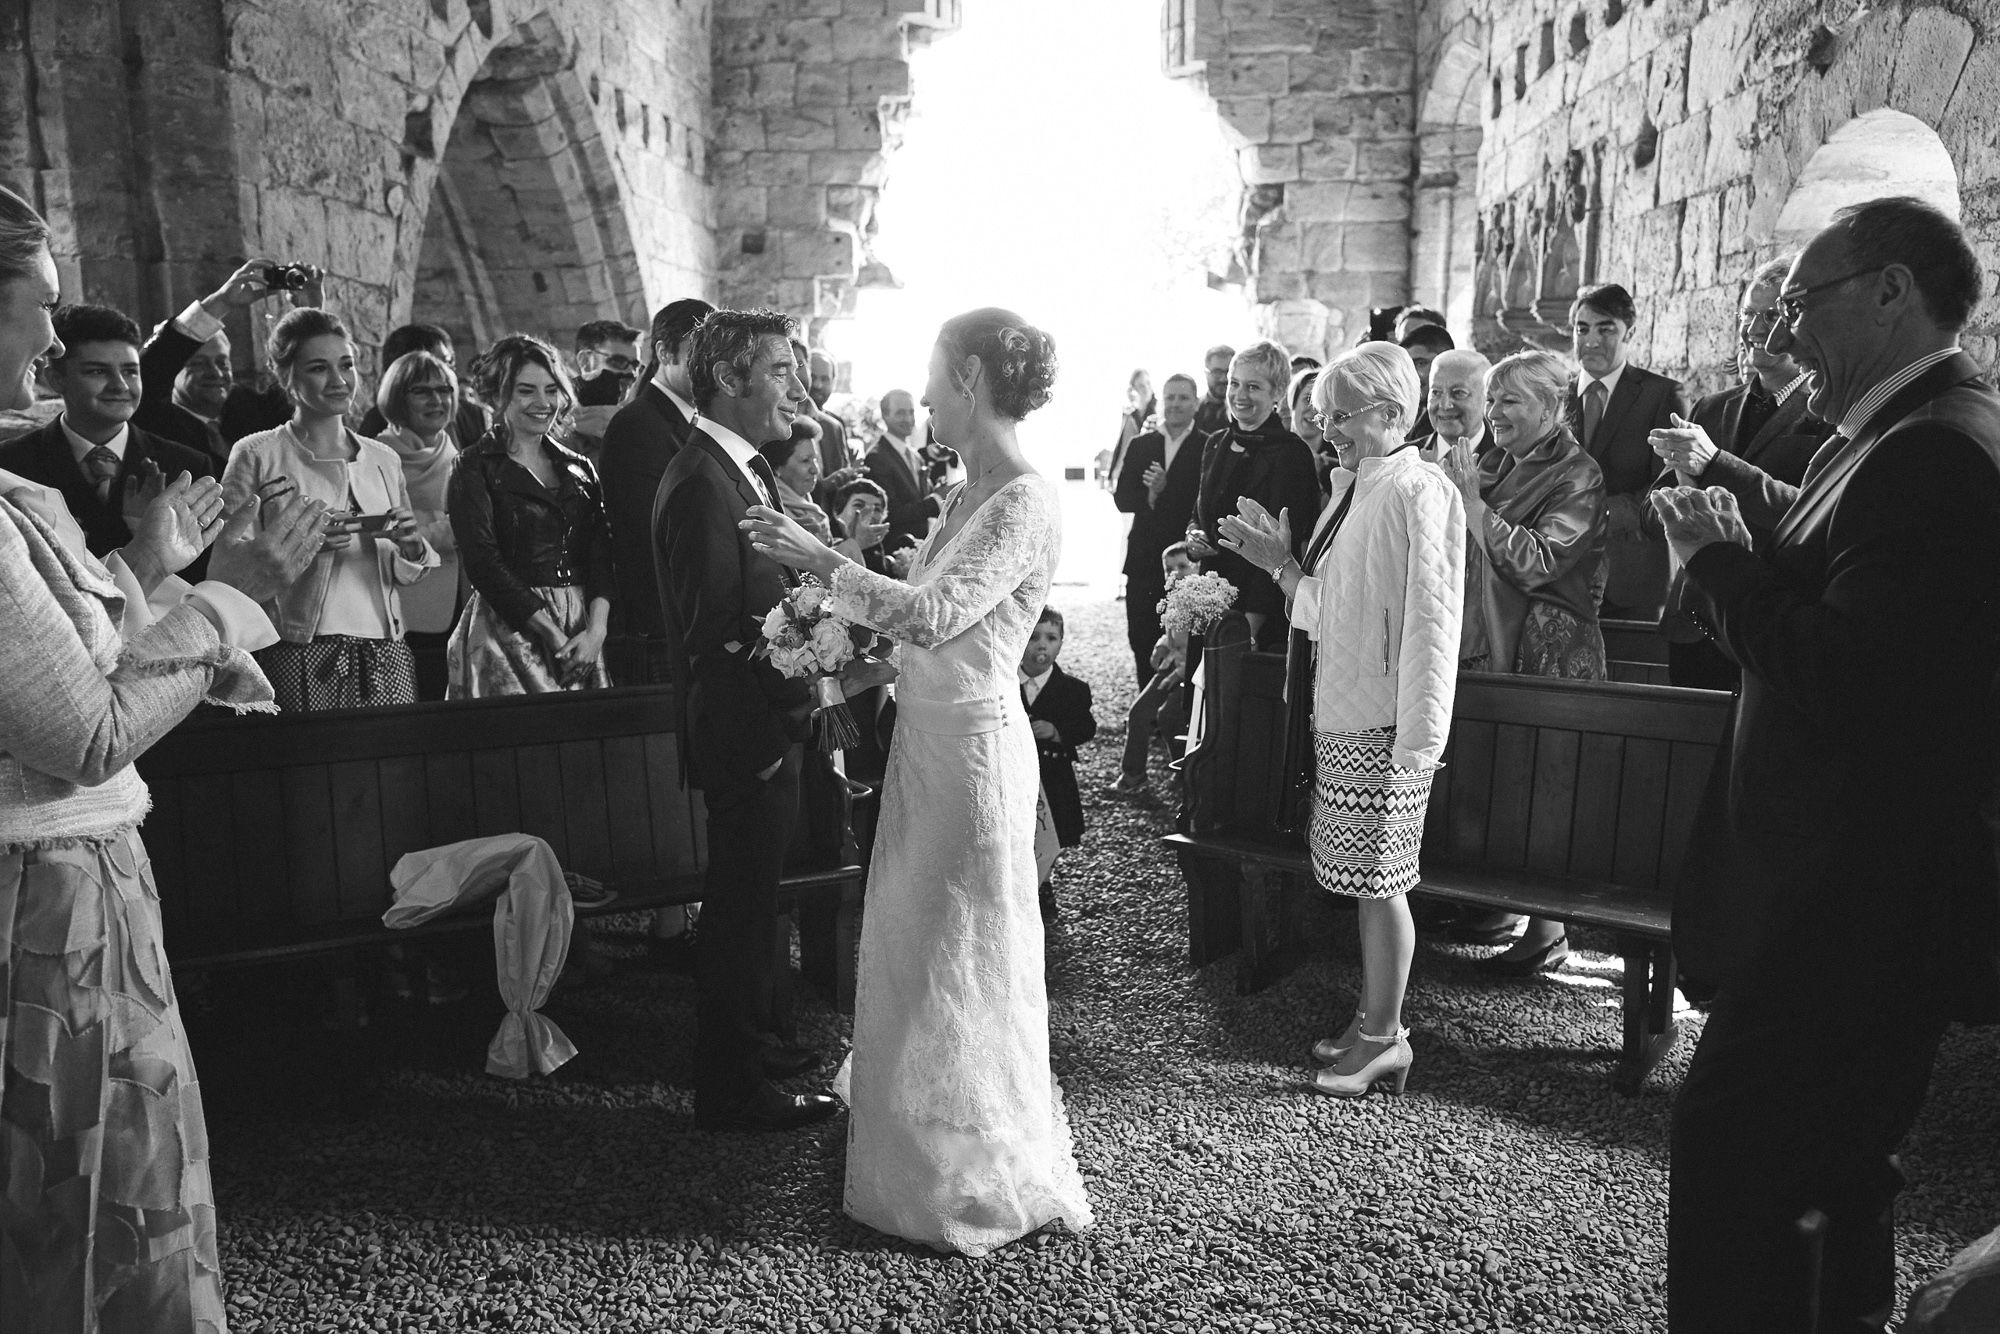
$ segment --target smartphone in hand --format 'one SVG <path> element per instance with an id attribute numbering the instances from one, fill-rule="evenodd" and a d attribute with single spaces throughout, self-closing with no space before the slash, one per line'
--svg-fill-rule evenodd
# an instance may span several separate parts
<path id="1" fill-rule="evenodd" d="M 357 515 L 352 519 L 353 531 L 365 534 L 379 534 L 388 530 L 394 522 L 394 516 L 386 513 L 378 515 Z"/>

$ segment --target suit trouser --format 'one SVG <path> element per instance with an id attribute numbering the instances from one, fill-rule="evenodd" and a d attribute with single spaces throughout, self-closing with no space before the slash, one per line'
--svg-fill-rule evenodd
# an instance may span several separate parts
<path id="1" fill-rule="evenodd" d="M 1128 577 L 1126 585 L 1126 609 L 1128 624 L 1128 640 L 1134 657 L 1136 683 L 1143 689 L 1152 678 L 1151 653 L 1163 630 L 1157 607 L 1165 588 L 1157 583 L 1141 583 Z"/>
<path id="2" fill-rule="evenodd" d="M 1129 710 L 1127 736 L 1122 762 L 1123 776 L 1144 780 L 1147 773 L 1147 755 L 1157 727 L 1166 725 L 1171 733 L 1180 731 L 1182 682 L 1166 668 L 1153 675 Z"/>
<path id="3" fill-rule="evenodd" d="M 780 878 L 798 814 L 803 747 L 794 744 L 768 782 L 749 774 L 711 781 L 704 789 L 708 850 L 697 951 L 697 1040 L 695 1077 L 697 1106 L 712 1101 L 725 1105 L 747 1095 L 763 1079 L 759 1059 L 763 1033 L 769 1028 L 776 966 L 773 946 Z"/>
<path id="4" fill-rule="evenodd" d="M 1758 968 L 1759 958 L 1745 974 L 1755 979 L 1719 993 L 1673 1109 L 1668 1236 L 1668 1307 L 1672 1334 L 1856 1334 L 1883 1329 L 1893 1308 L 1895 1276 L 1891 1209 L 1902 1179 L 1889 1160 L 1918 1115 L 1945 1023 L 1896 1001 L 1888 988 L 1845 977 L 1824 959 L 1811 979 L 1794 967 Z M 1818 1261 L 1798 1221 L 1815 1209 L 1826 1219 Z"/>
<path id="5" fill-rule="evenodd" d="M 1668 678 L 1671 685 L 1733 692 L 1740 687 L 1741 669 L 1710 640 L 1704 639 L 1689 642 L 1669 641 L 1667 648 Z"/>

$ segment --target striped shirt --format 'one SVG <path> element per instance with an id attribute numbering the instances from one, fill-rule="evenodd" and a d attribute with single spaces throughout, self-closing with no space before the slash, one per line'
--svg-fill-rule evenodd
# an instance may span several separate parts
<path id="1" fill-rule="evenodd" d="M 1873 416 L 1896 394 L 1933 366 L 1956 355 L 1961 349 L 1954 345 L 1915 360 L 1877 383 L 1845 415 L 1837 428 L 1839 436 L 1851 440 L 1857 438 Z"/>

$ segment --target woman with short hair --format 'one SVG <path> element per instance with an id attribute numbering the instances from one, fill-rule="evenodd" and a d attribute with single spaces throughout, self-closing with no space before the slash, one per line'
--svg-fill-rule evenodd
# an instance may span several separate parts
<path id="1" fill-rule="evenodd" d="M 401 460 L 392 448 L 345 425 L 359 385 L 354 346 L 342 321 L 323 309 L 304 306 L 287 312 L 270 333 L 267 352 L 278 383 L 294 406 L 291 420 L 276 428 L 245 437 L 235 445 L 222 480 L 231 505 L 259 496 L 267 505 L 285 478 L 338 516 L 312 569 L 267 607 L 283 639 L 258 655 L 285 712 L 300 712 L 414 703 L 417 697 L 413 658 L 407 643 L 400 590 L 432 575 L 442 559 L 418 529 Z"/>
<path id="2" fill-rule="evenodd" d="M 1337 465 L 1337 456 L 1327 441 L 1320 425 L 1317 411 L 1312 404 L 1313 388 L 1322 370 L 1317 365 L 1300 369 L 1293 375 L 1287 394 L 1290 428 L 1312 451 L 1322 497 L 1327 490 L 1328 476 L 1332 468 Z"/>
<path id="3" fill-rule="evenodd" d="M 1369 342 L 1335 360 L 1320 373 L 1312 395 L 1327 440 L 1338 453 L 1330 503 L 1297 559 L 1291 522 L 1248 497 L 1220 523 L 1222 545 L 1288 598 L 1292 623 L 1315 645 L 1312 677 L 1315 784 L 1309 843 L 1316 879 L 1325 890 L 1357 899 L 1363 974 L 1360 1004 L 1342 1036 L 1318 1041 L 1311 1054 L 1324 1065 L 1309 1086 L 1322 1093 L 1355 1098 L 1380 1084 L 1400 1093 L 1413 1060 L 1402 1013 L 1415 940 L 1406 894 L 1418 884 L 1418 857 L 1431 782 L 1448 738 L 1456 678 L 1464 576 L 1464 506 L 1450 482 L 1405 439 L 1418 410 L 1419 384 L 1409 353 L 1392 343 Z"/>
<path id="4" fill-rule="evenodd" d="M 495 425 L 477 445 L 461 454 L 447 489 L 447 509 L 472 590 L 449 642 L 449 698 L 478 698 L 609 686 L 602 655 L 615 579 L 610 532 L 597 473 L 591 461 L 559 444 L 572 425 L 577 397 L 558 353 L 546 341 L 524 333 L 501 338 L 474 367 L 478 389 L 495 412 Z"/>
<path id="5" fill-rule="evenodd" d="M 399 455 L 418 532 L 440 556 L 439 569 L 403 594 L 405 638 L 413 654 L 419 700 L 443 700 L 446 689 L 445 647 L 458 610 L 460 574 L 457 547 L 446 508 L 445 490 L 460 452 L 453 434 L 460 389 L 451 365 L 427 350 L 413 350 L 391 362 L 378 385 L 375 407 L 384 424 L 376 437 Z"/>
<path id="6" fill-rule="evenodd" d="M 1470 544 L 1486 555 L 1482 603 L 1490 653 L 1484 669 L 1578 680 L 1605 680 L 1608 674 L 1598 613 L 1607 575 L 1608 500 L 1603 472 L 1563 425 L 1564 400 L 1575 373 L 1567 359 L 1546 351 L 1523 351 L 1499 361 L 1487 376 L 1488 428 L 1493 445 L 1467 467 L 1447 454 L 1441 465 L 1462 492 Z M 1568 955 L 1563 925 L 1547 919 L 1530 918 L 1526 932 L 1503 953 L 1478 965 L 1496 974 L 1525 976 L 1562 963 Z"/>
<path id="7" fill-rule="evenodd" d="M 1205 441 L 1198 500 L 1185 537 L 1204 571 L 1221 575 L 1239 590 L 1235 608 L 1244 613 L 1259 647 L 1283 646 L 1285 602 L 1267 577 L 1235 550 L 1218 545 L 1220 522 L 1246 498 L 1273 515 L 1288 512 L 1300 550 L 1321 507 L 1318 473 L 1311 449 L 1284 425 L 1278 409 L 1291 378 L 1289 353 L 1276 342 L 1260 341 L 1235 354 L 1230 364 L 1225 402 L 1231 421 Z"/>

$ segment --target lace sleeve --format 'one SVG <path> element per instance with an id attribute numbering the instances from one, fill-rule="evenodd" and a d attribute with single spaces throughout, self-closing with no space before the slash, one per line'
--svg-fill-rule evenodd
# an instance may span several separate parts
<path id="1" fill-rule="evenodd" d="M 841 616 L 927 650 L 947 642 L 978 622 L 1018 588 L 1038 564 L 1047 559 L 1059 533 L 1053 496 L 1040 478 L 1021 479 L 998 492 L 974 515 L 944 562 L 923 583 L 909 584 L 853 564 L 843 565 L 833 577 L 834 609 Z"/>

